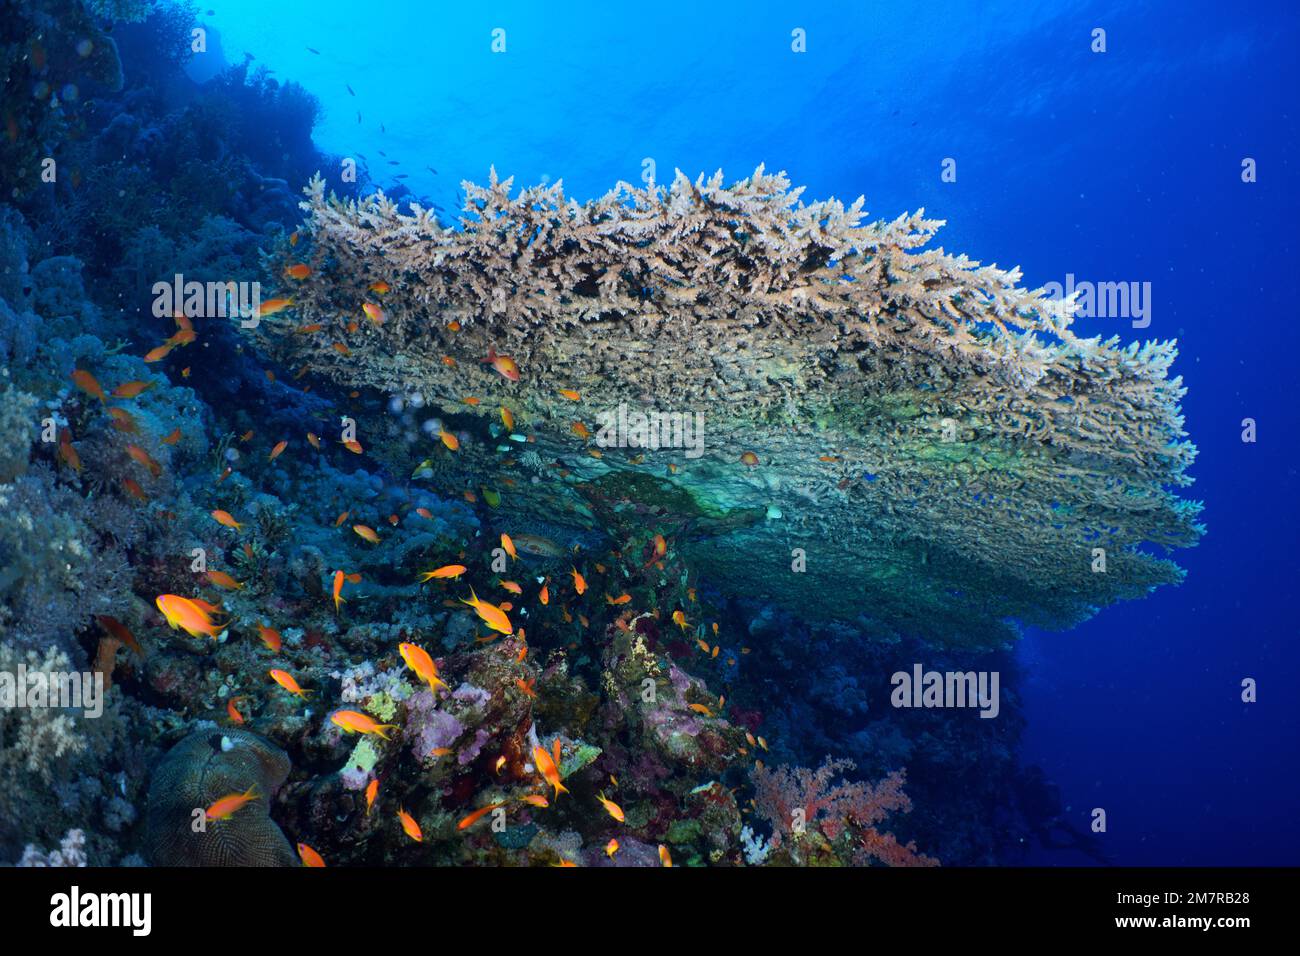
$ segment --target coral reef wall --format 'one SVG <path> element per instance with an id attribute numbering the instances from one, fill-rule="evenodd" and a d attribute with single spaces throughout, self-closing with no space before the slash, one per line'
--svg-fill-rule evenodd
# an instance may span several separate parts
<path id="1" fill-rule="evenodd" d="M 107 688 L 102 714 L 57 707 L 0 709 L 0 860 L 38 865 L 295 862 L 298 842 L 335 864 L 906 864 L 998 862 L 1053 825 L 1059 805 L 1042 780 L 1015 767 L 1020 724 L 1005 645 L 1016 620 L 1061 627 L 1180 575 L 1163 550 L 1195 544 L 1197 504 L 1177 497 L 1194 450 L 1184 439 L 1171 342 L 1122 347 L 1070 334 L 1069 307 L 1018 287 L 1019 275 L 928 248 L 939 224 L 920 215 L 863 225 L 861 203 L 805 202 L 782 174 L 626 187 L 582 206 L 554 186 L 512 193 L 510 181 L 470 185 L 457 229 L 395 193 L 360 199 L 367 185 L 310 180 L 301 209 L 296 191 L 313 170 L 336 168 L 310 141 L 319 105 L 305 89 L 243 61 L 196 85 L 183 72 L 194 5 L 138 0 L 6 2 L 0 37 L 4 77 L 0 204 L 0 673 L 94 674 Z M 1003 719 L 965 721 L 880 707 L 900 659 L 1007 674 Z M 196 282 L 261 284 L 265 313 L 253 330 L 225 309 L 155 309 L 154 284 L 179 274 Z M 185 827 L 197 809 L 255 786 L 256 798 L 198 842 Z M 658 449 L 634 423 L 630 443 L 620 411 L 693 416 Z M 161 609 L 164 595 L 212 607 L 212 632 L 179 630 Z M 466 595 L 511 619 L 487 633 Z M 348 712 L 382 723 L 357 737 Z"/>

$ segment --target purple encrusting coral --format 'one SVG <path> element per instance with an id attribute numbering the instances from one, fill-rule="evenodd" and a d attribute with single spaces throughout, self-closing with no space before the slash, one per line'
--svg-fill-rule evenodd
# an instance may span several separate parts
<path id="1" fill-rule="evenodd" d="M 431 691 L 425 690 L 414 695 L 408 702 L 406 719 L 403 731 L 404 737 L 410 741 L 413 757 L 427 757 L 435 750 L 449 748 L 464 734 L 465 727 L 453 715 L 437 706 Z"/>

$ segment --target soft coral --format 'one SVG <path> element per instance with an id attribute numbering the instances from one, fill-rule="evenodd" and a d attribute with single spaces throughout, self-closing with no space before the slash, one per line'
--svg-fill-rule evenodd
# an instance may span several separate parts
<path id="1" fill-rule="evenodd" d="M 758 814 L 772 824 L 776 838 L 795 835 L 796 822 L 801 818 L 805 828 L 816 826 L 829 842 L 835 842 L 848 828 L 854 836 L 854 862 L 867 863 L 874 859 L 889 865 L 936 865 L 937 861 L 916 852 L 915 844 L 900 844 L 891 834 L 878 832 L 874 827 L 893 811 L 910 812 L 912 802 L 903 791 L 904 775 L 900 772 L 891 773 L 875 784 L 837 779 L 856 766 L 850 759 L 828 759 L 818 768 L 756 766 L 752 772 L 755 791 L 754 803 Z"/>

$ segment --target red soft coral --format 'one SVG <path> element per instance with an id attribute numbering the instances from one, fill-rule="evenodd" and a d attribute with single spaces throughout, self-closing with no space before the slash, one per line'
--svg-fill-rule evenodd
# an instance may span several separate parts
<path id="1" fill-rule="evenodd" d="M 874 827 L 892 812 L 910 812 L 911 802 L 902 789 L 905 781 L 903 772 L 894 772 L 875 784 L 837 779 L 856 766 L 851 760 L 827 758 L 817 770 L 804 767 L 755 767 L 751 775 L 756 789 L 754 800 L 757 813 L 774 827 L 774 844 L 783 836 L 792 836 L 816 825 L 828 841 L 835 842 L 848 828 L 854 836 L 854 862 L 864 864 L 876 860 L 887 865 L 936 865 L 938 861 L 916 852 L 915 844 L 900 844 L 891 834 L 878 832 Z"/>

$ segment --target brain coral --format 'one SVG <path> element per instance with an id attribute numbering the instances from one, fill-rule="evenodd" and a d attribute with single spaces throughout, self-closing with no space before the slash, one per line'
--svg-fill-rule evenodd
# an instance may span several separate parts
<path id="1" fill-rule="evenodd" d="M 267 740 L 247 731 L 231 728 L 199 731 L 181 740 L 165 755 L 153 773 L 148 796 L 147 855 L 154 866 L 294 866 L 299 862 L 291 846 L 269 815 L 269 799 L 286 780 L 291 765 L 286 753 Z M 243 792 L 256 785 L 258 797 L 225 821 L 208 821 L 205 832 L 193 832 L 194 810 L 206 808 L 223 796 Z"/>
<path id="2" fill-rule="evenodd" d="M 562 461 L 552 480 L 511 491 L 501 508 L 512 521 L 538 514 L 628 535 L 648 513 L 673 530 L 706 577 L 731 592 L 767 597 L 812 616 L 868 619 L 886 628 L 962 643 L 992 644 L 1015 634 L 1011 620 L 1065 628 L 1106 605 L 1181 579 L 1181 569 L 1157 552 L 1196 544 L 1200 504 L 1176 496 L 1196 451 L 1183 432 L 1181 379 L 1169 376 L 1175 344 L 1078 338 L 1071 330 L 1074 305 L 1019 286 L 1020 274 L 926 247 L 942 224 L 918 213 L 863 225 L 862 201 L 804 203 L 785 177 L 760 170 L 736 184 L 678 175 L 670 187 L 623 185 L 585 205 L 565 198 L 560 184 L 512 193 L 510 180 L 469 185 L 459 229 L 449 229 L 419 206 L 407 215 L 381 193 L 359 203 L 326 197 L 319 177 L 307 187 L 305 243 L 291 253 L 314 267 L 312 276 L 292 289 L 298 315 L 267 320 L 251 334 L 274 356 L 356 386 L 410 394 L 487 424 L 507 404 L 543 462 Z M 591 445 L 575 419 L 594 433 L 620 409 L 703 415 L 704 454 Z M 478 475 L 504 467 L 495 441 L 469 441 L 456 461 Z M 521 380 L 511 383 L 481 361 L 491 348 L 518 361 Z M 361 308 L 376 281 L 388 282 L 381 321 L 367 321 Z M 299 322 L 325 325 L 318 336 L 291 333 Z M 266 263 L 280 273 L 288 247 Z"/>

